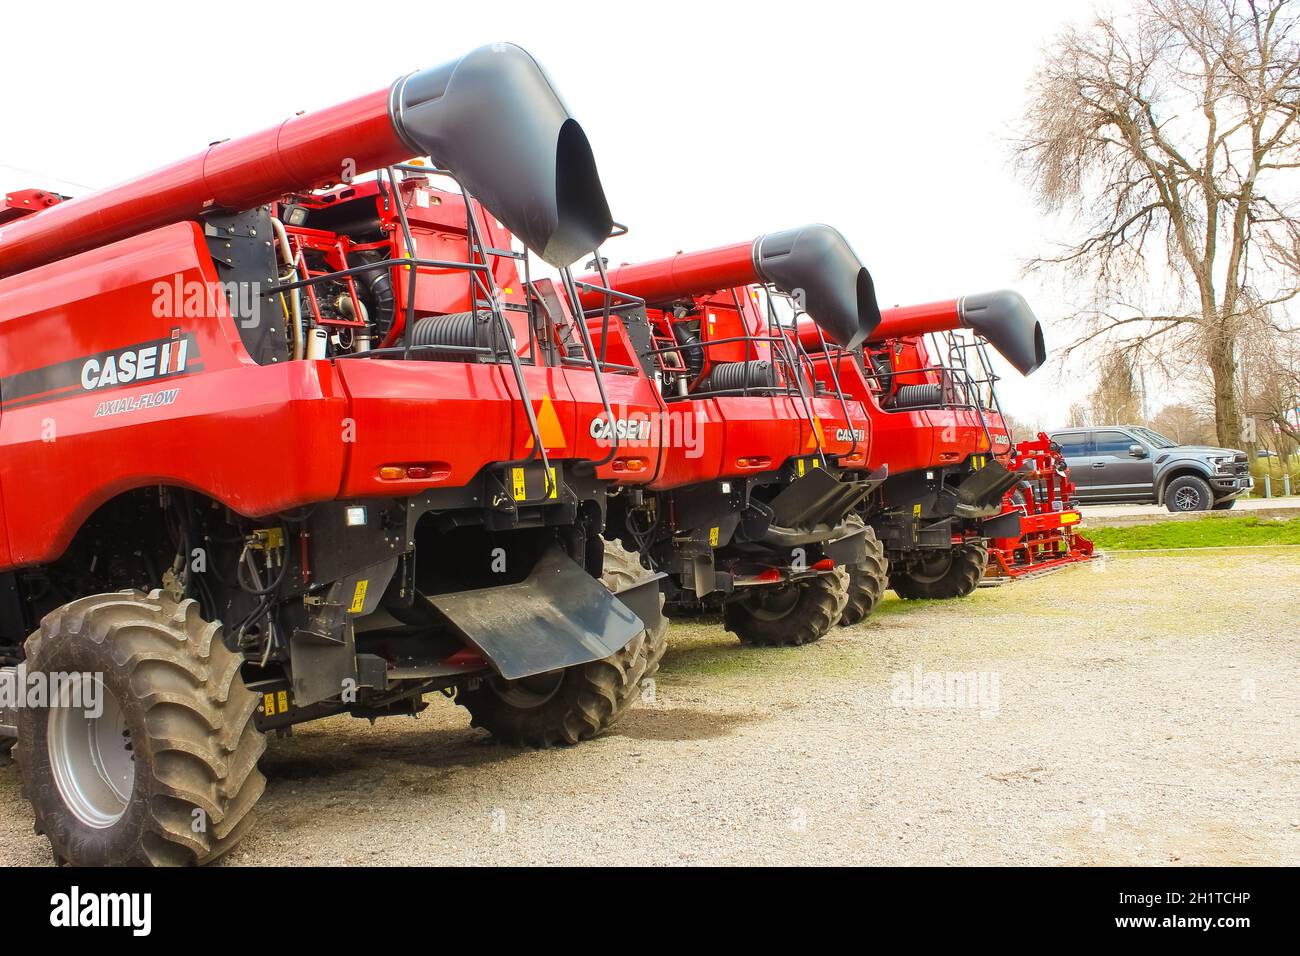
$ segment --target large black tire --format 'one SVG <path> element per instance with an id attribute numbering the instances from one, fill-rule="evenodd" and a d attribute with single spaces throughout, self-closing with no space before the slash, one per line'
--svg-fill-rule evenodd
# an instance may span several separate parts
<path id="1" fill-rule="evenodd" d="M 840 626 L 851 626 L 869 617 L 881 599 L 889 581 L 889 566 L 884 547 L 871 527 L 865 528 L 866 557 L 862 563 L 848 567 L 848 584 L 846 604 L 839 620 Z"/>
<path id="2" fill-rule="evenodd" d="M 493 676 L 480 681 L 476 687 L 459 691 L 455 700 L 470 712 L 472 726 L 487 730 L 500 743 L 541 748 L 575 744 L 595 737 L 616 724 L 639 696 L 644 682 L 658 671 L 667 643 L 668 619 L 662 616 L 658 625 L 639 634 L 626 647 L 605 659 L 511 682 Z M 606 542 L 605 569 L 601 581 L 613 592 L 649 575 L 637 556 L 616 543 Z"/>
<path id="3" fill-rule="evenodd" d="M 1235 497 L 1216 502 L 1213 506 L 1213 510 L 1219 511 L 1230 510 L 1234 507 L 1238 499 Z"/>
<path id="4" fill-rule="evenodd" d="M 964 597 L 973 592 L 982 578 L 988 561 L 988 546 L 986 541 L 970 541 L 935 555 L 932 561 L 907 572 L 898 567 L 892 568 L 889 577 L 889 584 L 899 597 L 905 599 L 948 599 Z"/>
<path id="5" fill-rule="evenodd" d="M 762 586 L 748 588 L 742 596 L 724 606 L 724 626 L 745 644 L 767 647 L 804 645 L 819 640 L 839 621 L 846 607 L 850 576 L 846 569 L 838 567 L 831 571 L 806 580 L 774 587 Z"/>
<path id="6" fill-rule="evenodd" d="M 56 861 L 79 865 L 183 865 L 208 863 L 230 850 L 245 833 L 266 783 L 257 766 L 266 744 L 253 722 L 259 698 L 245 687 L 240 675 L 241 658 L 223 645 L 220 624 L 204 620 L 193 599 L 178 603 L 157 590 L 150 593 L 127 591 L 80 598 L 47 615 L 25 645 L 29 672 L 99 675 L 103 712 L 94 721 L 74 707 L 20 708 L 17 756 L 24 792 L 35 813 L 37 831 L 48 836 Z"/>
<path id="7" fill-rule="evenodd" d="M 1165 489 L 1164 499 L 1168 512 L 1181 513 L 1209 511 L 1213 505 L 1213 495 L 1208 483 L 1200 477 L 1192 475 L 1186 475 L 1173 479 Z"/>

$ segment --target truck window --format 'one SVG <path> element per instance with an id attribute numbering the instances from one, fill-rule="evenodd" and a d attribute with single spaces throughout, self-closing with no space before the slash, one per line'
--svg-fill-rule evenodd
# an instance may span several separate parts
<path id="1" fill-rule="evenodd" d="M 1060 447 L 1062 455 L 1067 458 L 1074 457 L 1082 457 L 1088 454 L 1088 434 L 1084 432 L 1054 436 L 1052 440 Z"/>
<path id="2" fill-rule="evenodd" d="M 1098 431 L 1093 433 L 1095 450 L 1094 455 L 1101 455 L 1126 456 L 1131 445 L 1138 443 L 1136 439 L 1126 433 L 1117 431 Z"/>

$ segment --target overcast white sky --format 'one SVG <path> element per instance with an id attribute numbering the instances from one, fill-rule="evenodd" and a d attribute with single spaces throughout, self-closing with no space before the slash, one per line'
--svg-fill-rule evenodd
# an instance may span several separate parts
<path id="1" fill-rule="evenodd" d="M 0 163 L 41 171 L 39 177 L 0 166 L 0 189 L 41 186 L 79 193 L 75 184 L 107 185 L 203 149 L 211 141 L 264 128 L 299 110 L 325 106 L 383 86 L 412 69 L 441 63 L 485 42 L 507 39 L 527 48 L 544 64 L 591 139 L 614 214 L 632 233 L 605 246 L 616 263 L 715 245 L 809 222 L 824 221 L 842 230 L 875 277 L 881 305 L 915 303 L 1005 287 L 1020 289 L 1047 324 L 1049 348 L 1066 334 L 1052 322 L 1062 309 L 1053 284 L 1021 276 L 1021 262 L 1043 249 L 1053 232 L 1011 170 L 1007 141 L 1043 46 L 1069 21 L 1090 18 L 1092 0 L 897 3 L 789 2 L 516 3 L 223 3 L 58 4 L 42 24 L 36 3 L 11 11 L 9 25 L 50 41 L 11 38 L 0 61 L 0 89 L 6 90 L 0 133 Z M 1008 412 L 1060 424 L 1070 401 L 1087 394 L 1086 368 L 1043 369 L 1027 380 L 1008 368 L 1001 392 Z"/>

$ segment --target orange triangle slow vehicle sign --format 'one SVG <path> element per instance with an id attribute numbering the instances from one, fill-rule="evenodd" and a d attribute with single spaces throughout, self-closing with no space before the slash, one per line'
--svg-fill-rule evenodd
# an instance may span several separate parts
<path id="1" fill-rule="evenodd" d="M 812 425 L 806 445 L 807 449 L 816 449 L 825 445 L 825 438 L 822 425 L 820 418 L 815 415 L 811 419 Z"/>
<path id="2" fill-rule="evenodd" d="M 545 395 L 535 410 L 539 433 L 544 446 L 547 450 L 567 447 L 567 440 L 551 399 L 549 395 Z M 534 437 L 530 434 L 527 439 L 525 448 L 532 448 L 534 444 Z"/>

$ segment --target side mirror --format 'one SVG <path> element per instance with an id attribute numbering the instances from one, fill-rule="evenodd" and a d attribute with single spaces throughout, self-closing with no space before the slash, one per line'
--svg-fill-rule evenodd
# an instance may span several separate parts
<path id="1" fill-rule="evenodd" d="M 1139 459 L 1147 458 L 1148 453 L 1145 447 L 1140 444 L 1133 444 L 1129 446 L 1129 452 L 1130 456 Z"/>

